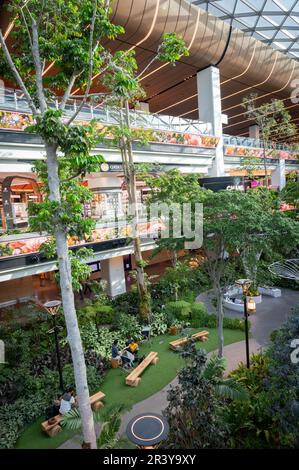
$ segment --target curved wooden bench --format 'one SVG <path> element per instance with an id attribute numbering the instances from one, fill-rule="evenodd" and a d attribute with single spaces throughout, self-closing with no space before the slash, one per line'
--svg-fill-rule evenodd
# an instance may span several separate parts
<path id="1" fill-rule="evenodd" d="M 209 332 L 207 331 L 201 331 L 190 336 L 192 337 L 184 337 L 176 340 L 169 343 L 170 348 L 174 350 L 186 344 L 188 340 L 192 338 L 192 339 L 197 340 L 203 341 L 207 341 L 208 339 Z"/>
<path id="2" fill-rule="evenodd" d="M 126 377 L 126 384 L 132 386 L 138 386 L 141 380 L 140 376 L 143 372 L 150 364 L 154 364 L 155 365 L 158 361 L 159 360 L 157 352 L 150 352 L 144 360 Z"/>
<path id="3" fill-rule="evenodd" d="M 53 418 L 53 423 L 51 424 L 50 425 L 48 420 L 41 423 L 41 427 L 43 431 L 51 437 L 53 437 L 63 430 L 59 424 L 61 421 L 62 417 L 63 416 L 59 414 Z M 93 411 L 96 411 L 104 406 L 103 402 L 101 401 L 105 398 L 105 394 L 100 391 L 95 394 L 91 396 L 90 397 L 90 401 Z"/>

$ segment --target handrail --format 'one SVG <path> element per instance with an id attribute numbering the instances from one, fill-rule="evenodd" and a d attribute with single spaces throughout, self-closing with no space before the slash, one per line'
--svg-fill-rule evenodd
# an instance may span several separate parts
<path id="1" fill-rule="evenodd" d="M 210 135 L 212 130 L 211 124 L 196 120 L 184 119 L 184 118 L 145 112 L 138 110 L 130 110 L 132 126 L 135 127 L 159 130 L 166 130 L 181 133 L 196 133 Z M 120 120 L 119 117 L 119 109 L 105 106 L 97 106 L 87 103 L 83 107 L 75 120 L 88 121 L 93 119 L 97 119 L 105 124 L 118 124 Z M 31 114 L 31 111 L 21 91 L 5 88 L 4 92 L 0 94 L 0 111 L 10 111 Z M 79 101 L 72 98 L 67 103 L 65 110 L 65 115 L 70 116 L 78 106 Z M 53 99 L 52 104 L 52 108 L 58 108 L 59 103 L 59 99 Z"/>

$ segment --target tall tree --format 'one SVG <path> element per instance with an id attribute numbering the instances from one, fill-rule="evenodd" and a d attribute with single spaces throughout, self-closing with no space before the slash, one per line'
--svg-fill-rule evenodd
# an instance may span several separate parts
<path id="1" fill-rule="evenodd" d="M 145 93 L 141 85 L 141 80 L 144 74 L 153 63 L 158 60 L 175 65 L 175 62 L 182 56 L 188 55 L 189 53 L 182 38 L 174 33 L 165 33 L 163 37 L 162 41 L 158 48 L 156 53 L 143 70 L 138 70 L 138 66 L 133 52 L 117 55 L 118 62 L 112 70 L 113 73 L 107 75 L 105 83 L 114 90 L 114 102 L 119 108 L 119 119 L 118 126 L 113 126 L 110 130 L 114 136 L 114 140 L 120 149 L 126 186 L 128 194 L 128 198 L 130 211 L 134 248 L 134 254 L 136 262 L 136 278 L 140 300 L 140 306 L 139 311 L 142 318 L 147 320 L 151 313 L 151 308 L 150 295 L 144 269 L 145 263 L 142 257 L 141 244 L 138 225 L 139 221 L 139 211 L 136 184 L 137 167 L 134 161 L 134 157 L 133 144 L 137 142 L 145 144 L 150 140 L 151 132 L 133 128 L 130 115 L 130 105 L 135 105 L 139 99 L 144 98 Z"/>
<path id="2" fill-rule="evenodd" d="M 58 0 L 51 0 L 47 2 L 12 0 L 7 7 L 13 21 L 13 45 L 7 44 L 4 33 L 0 30 L 0 75 L 20 89 L 31 111 L 34 123 L 30 130 L 41 136 L 45 145 L 47 190 L 45 201 L 31 210 L 35 220 L 34 225 L 47 230 L 54 235 L 59 267 L 59 278 L 63 307 L 74 367 L 76 386 L 84 439 L 93 449 L 97 446 L 89 395 L 83 351 L 74 303 L 71 263 L 67 241 L 68 235 L 81 236 L 91 228 L 91 222 L 81 217 L 83 190 L 72 193 L 67 191 L 67 183 L 90 172 L 96 172 L 102 160 L 102 156 L 91 156 L 90 151 L 95 145 L 96 138 L 104 138 L 98 134 L 92 124 L 88 126 L 81 126 L 74 123 L 83 107 L 91 100 L 99 105 L 109 102 L 120 105 L 121 126 L 120 139 L 125 175 L 130 187 L 129 194 L 131 204 L 136 203 L 135 167 L 133 163 L 132 141 L 135 140 L 129 119 L 129 104 L 142 94 L 139 82 L 141 75 L 137 73 L 137 65 L 133 51 L 119 51 L 114 54 L 103 45 L 104 40 L 113 40 L 125 30 L 111 23 L 110 16 L 112 12 L 109 0 L 69 0 L 65 2 Z M 156 58 L 174 63 L 180 56 L 188 53 L 181 38 L 170 32 L 165 38 L 153 60 L 148 63 L 146 70 Z M 134 240 L 136 258 L 138 265 L 138 278 L 141 297 L 146 301 L 146 287 L 143 292 L 144 276 L 138 231 L 138 217 L 136 217 L 137 234 Z M 93 94 L 92 89 L 95 80 L 102 85 L 101 92 Z M 68 106 L 69 98 L 76 98 L 76 107 Z M 66 166 L 69 172 L 65 176 Z M 44 168 L 37 171 L 45 172 Z"/>
<path id="3" fill-rule="evenodd" d="M 145 182 L 151 190 L 146 202 L 149 209 L 152 204 L 158 204 L 162 207 L 166 207 L 170 208 L 174 205 L 179 205 L 180 209 L 180 214 L 170 214 L 169 221 L 169 225 L 176 224 L 177 221 L 172 219 L 177 216 L 182 220 L 184 204 L 191 204 L 204 202 L 206 191 L 201 188 L 198 181 L 199 175 L 194 174 L 186 175 L 181 174 L 178 170 L 174 169 L 162 174 L 155 176 L 149 176 L 145 178 Z M 157 247 L 152 254 L 156 254 L 165 249 L 170 253 L 173 267 L 176 267 L 177 261 L 177 251 L 184 249 L 186 239 L 183 235 L 178 238 L 173 237 L 169 238 L 162 237 L 157 240 Z"/>
<path id="4" fill-rule="evenodd" d="M 75 197 L 63 190 L 67 181 L 92 171 L 97 171 L 102 158 L 98 156 L 90 157 L 90 149 L 94 146 L 95 136 L 92 126 L 83 127 L 73 122 L 91 95 L 91 88 L 94 75 L 100 78 L 115 60 L 113 55 L 102 46 L 101 42 L 106 39 L 115 39 L 117 35 L 123 33 L 123 28 L 112 24 L 109 19 L 110 12 L 109 1 L 103 0 L 70 0 L 66 2 L 59 0 L 50 0 L 49 2 L 13 0 L 8 5 L 9 14 L 13 20 L 14 28 L 12 33 L 13 43 L 9 47 L 3 34 L 0 30 L 0 75 L 11 82 L 21 90 L 33 116 L 34 124 L 31 129 L 42 137 L 45 148 L 48 198 L 42 203 L 37 205 L 34 214 L 40 226 L 50 230 L 55 239 L 58 261 L 61 293 L 69 343 L 73 361 L 76 387 L 85 443 L 92 448 L 96 448 L 96 439 L 90 402 L 84 357 L 74 302 L 71 267 L 67 239 L 69 234 L 81 234 L 90 228 L 90 223 L 81 217 L 82 192 Z M 83 91 L 75 111 L 71 112 L 67 104 L 76 86 Z M 68 165 L 68 177 L 63 176 L 62 166 Z M 102 101 L 105 95 L 99 94 L 97 100 Z"/>
<path id="5" fill-rule="evenodd" d="M 245 115 L 246 119 L 249 119 L 255 122 L 259 128 L 263 146 L 263 159 L 265 174 L 266 187 L 269 187 L 267 156 L 267 146 L 270 140 L 287 139 L 297 133 L 296 125 L 291 123 L 291 116 L 285 107 L 283 100 L 274 99 L 271 101 L 260 106 L 255 105 L 259 95 L 253 93 L 243 99 L 243 106 L 246 110 Z"/>
<path id="6" fill-rule="evenodd" d="M 218 332 L 218 354 L 222 357 L 224 344 L 223 339 L 223 288 L 235 281 L 234 277 L 235 273 L 231 270 L 230 261 L 230 254 L 237 253 L 242 265 L 245 276 L 251 279 L 255 283 L 258 265 L 263 253 L 271 256 L 274 252 L 284 256 L 297 246 L 299 239 L 298 222 L 288 218 L 275 207 L 276 194 L 263 188 L 257 188 L 244 193 L 240 191 L 221 191 L 217 193 L 210 193 L 204 203 L 204 234 L 203 249 L 206 260 L 205 266 L 212 282 L 217 302 Z"/>

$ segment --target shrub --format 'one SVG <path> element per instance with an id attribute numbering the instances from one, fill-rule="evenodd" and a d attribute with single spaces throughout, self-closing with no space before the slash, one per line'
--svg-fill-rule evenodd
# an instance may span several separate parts
<path id="1" fill-rule="evenodd" d="M 114 320 L 115 314 L 113 307 L 109 305 L 101 305 L 97 306 L 97 323 L 101 325 L 106 324 L 112 324 Z"/>
<path id="2" fill-rule="evenodd" d="M 141 334 L 141 326 L 137 318 L 131 315 L 126 315 L 128 314 L 121 313 L 118 318 L 117 321 L 116 325 L 118 332 L 119 337 L 125 341 L 133 337 L 136 337 L 137 339 L 141 339 L 142 335 Z"/>
<path id="3" fill-rule="evenodd" d="M 118 296 L 112 300 L 112 305 L 117 312 L 121 312 L 133 315 L 138 315 L 139 309 L 139 295 L 137 291 L 133 290 L 132 291 L 122 294 Z"/>
<path id="4" fill-rule="evenodd" d="M 230 329 L 233 330 L 238 330 L 245 331 L 245 324 L 244 320 L 240 320 L 237 318 L 232 318 L 224 317 L 223 324 L 224 328 Z M 248 322 L 248 326 L 250 330 L 250 322 Z"/>
<path id="5" fill-rule="evenodd" d="M 209 314 L 206 307 L 203 303 L 194 303 L 191 308 L 191 326 L 194 328 L 217 328 L 217 316 L 214 314 Z M 237 318 L 224 317 L 223 322 L 223 327 L 228 329 L 245 331 L 245 325 L 244 321 Z"/>
<path id="6" fill-rule="evenodd" d="M 5 404 L 1 406 L 0 427 L 0 448 L 13 448 L 17 440 L 20 436 L 26 426 L 41 417 L 45 418 L 46 409 L 50 406 L 56 397 L 54 392 L 57 388 L 59 381 L 59 376 L 57 371 L 50 370 L 46 370 L 42 378 L 36 379 L 32 379 L 33 388 L 30 394 L 18 399 L 12 404 Z M 102 376 L 100 376 L 96 368 L 87 365 L 87 374 L 90 393 L 94 393 L 98 391 L 102 382 Z M 63 368 L 63 374 L 65 385 L 74 385 L 73 365 L 69 364 Z"/>
<path id="7" fill-rule="evenodd" d="M 275 447 L 277 428 L 275 421 L 269 415 L 266 410 L 268 398 L 264 386 L 264 382 L 267 375 L 267 360 L 263 354 L 254 354 L 251 357 L 249 370 L 243 363 L 229 375 L 242 383 L 249 393 L 249 400 L 244 402 L 233 402 L 223 408 L 223 417 L 229 426 L 230 432 L 229 443 L 231 448 L 244 448 L 248 449 L 257 448 L 271 448 Z"/>
<path id="8" fill-rule="evenodd" d="M 210 315 L 208 313 L 206 306 L 202 303 L 194 303 L 191 307 L 191 317 L 190 322 L 192 327 L 195 328 L 204 326 L 208 323 L 210 319 Z"/>
<path id="9" fill-rule="evenodd" d="M 179 300 L 181 301 L 174 302 L 170 302 L 166 304 L 165 309 L 177 319 L 182 320 L 187 320 L 190 318 L 191 310 L 191 305 L 190 303 L 183 300 Z"/>
<path id="10" fill-rule="evenodd" d="M 111 357 L 111 350 L 113 341 L 117 338 L 117 333 L 114 333 L 105 327 L 101 327 L 97 330 L 96 326 L 92 323 L 88 325 L 83 325 L 80 330 L 81 330 L 81 336 L 84 347 L 85 350 L 94 351 L 103 358 L 107 358 Z"/>
<path id="11" fill-rule="evenodd" d="M 168 329 L 166 314 L 164 311 L 160 311 L 152 314 L 151 325 L 151 334 L 152 336 L 156 336 L 161 335 L 166 333 Z"/>
<path id="12" fill-rule="evenodd" d="M 227 441 L 226 430 L 219 416 L 219 412 L 222 404 L 217 394 L 214 382 L 205 378 L 203 372 L 207 360 L 206 353 L 201 349 L 197 350 L 193 348 L 193 353 L 191 357 L 189 352 L 185 367 L 180 370 L 178 374 L 178 384 L 169 388 L 167 395 L 168 404 L 163 413 L 168 420 L 170 429 L 168 439 L 165 444 L 166 448 L 175 449 L 182 449 L 221 448 L 225 447 Z"/>

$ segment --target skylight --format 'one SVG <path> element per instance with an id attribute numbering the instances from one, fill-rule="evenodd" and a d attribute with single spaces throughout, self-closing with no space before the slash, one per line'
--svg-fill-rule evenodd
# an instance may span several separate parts
<path id="1" fill-rule="evenodd" d="M 299 0 L 216 0 L 212 1 L 200 0 L 188 0 L 195 5 L 196 5 L 230 24 L 235 28 L 240 29 L 247 35 L 254 37 L 266 44 L 287 54 L 291 57 L 298 60 L 299 56 Z"/>

